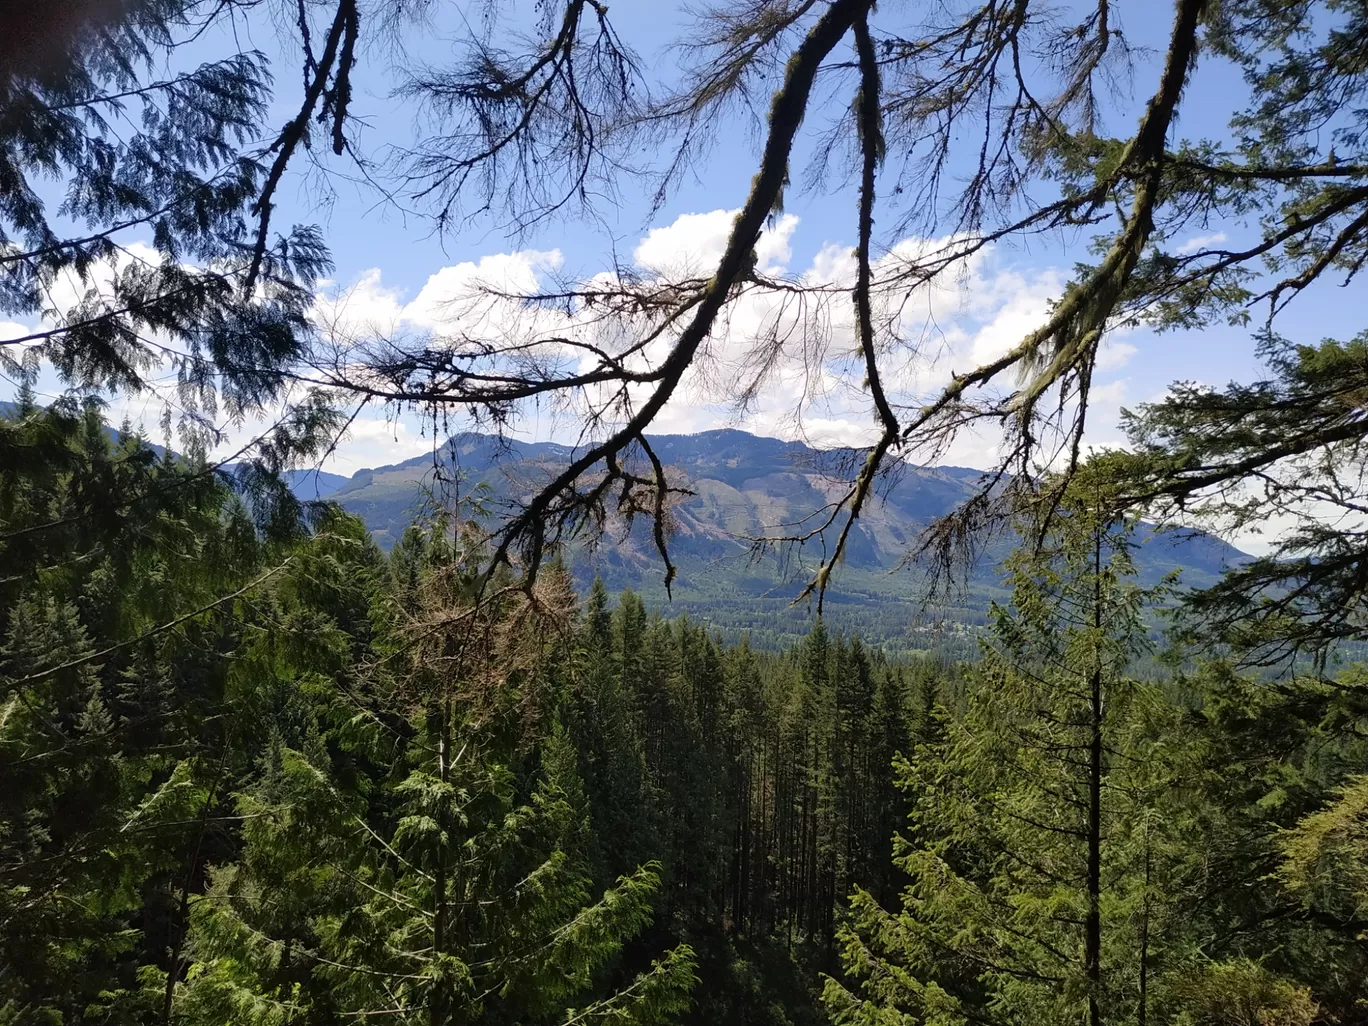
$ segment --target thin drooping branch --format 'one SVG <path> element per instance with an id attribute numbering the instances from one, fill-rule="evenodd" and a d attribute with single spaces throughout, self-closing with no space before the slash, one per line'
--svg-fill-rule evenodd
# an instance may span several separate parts
<path id="1" fill-rule="evenodd" d="M 970 418 L 990 417 L 1006 423 L 1013 434 L 1010 449 L 1022 481 L 1029 476 L 1034 445 L 1033 427 L 1040 398 L 1052 387 L 1060 387 L 1062 407 L 1071 379 L 1081 392 L 1078 412 L 1070 429 L 1070 450 L 1076 459 L 1085 423 L 1087 381 L 1104 331 L 1118 307 L 1154 231 L 1154 211 L 1159 200 L 1165 161 L 1165 144 L 1188 72 L 1198 50 L 1198 29 L 1207 0 L 1180 0 L 1160 84 L 1149 102 L 1137 132 L 1110 175 L 1109 190 L 1129 177 L 1134 181 L 1134 194 L 1129 215 L 1100 264 L 1061 298 L 1046 321 L 1001 357 L 953 378 L 951 382 L 903 428 L 903 440 L 916 446 L 945 435 L 947 415 L 953 430 L 964 423 L 960 402 L 969 389 L 986 385 L 1014 366 L 1029 374 L 1026 383 L 1007 398 Z M 922 551 L 938 550 L 946 558 L 949 539 L 963 536 L 954 521 L 964 510 L 940 522 L 923 540 Z"/>
<path id="2" fill-rule="evenodd" d="M 639 439 L 672 396 L 727 301 L 732 288 L 754 263 L 754 249 L 766 220 L 782 195 L 795 136 L 803 119 L 816 75 L 822 62 L 869 7 L 869 0 L 836 0 L 818 20 L 791 57 L 783 85 L 774 95 L 769 118 L 769 128 L 759 168 L 748 196 L 733 225 L 725 249 L 693 315 L 661 367 L 660 382 L 625 425 L 575 459 L 500 530 L 491 568 L 508 561 L 513 546 L 520 545 L 530 586 L 546 549 L 548 524 L 554 517 L 560 527 L 569 524 L 583 509 L 557 505 L 580 477 L 606 458 L 618 456 L 631 442 Z"/>
<path id="3" fill-rule="evenodd" d="M 664 581 L 667 597 L 672 597 L 672 585 L 678 570 L 670 559 L 665 530 L 666 500 L 670 490 L 666 477 L 664 466 L 644 435 L 640 439 L 640 443 L 651 463 L 654 474 L 654 488 L 653 533 L 657 551 L 665 565 L 666 570 Z"/>
<path id="4" fill-rule="evenodd" d="M 1155 477 L 1123 495 L 1120 501 L 1129 506 L 1150 505 L 1161 499 L 1181 504 L 1212 488 L 1230 486 L 1290 458 L 1314 453 L 1327 447 L 1355 441 L 1363 437 L 1364 425 L 1362 419 L 1345 416 L 1316 426 L 1311 430 L 1288 437 L 1284 435 L 1267 439 L 1264 447 L 1235 459 L 1188 465 Z"/>
<path id="5" fill-rule="evenodd" d="M 590 191 L 613 192 L 614 176 L 623 167 L 605 156 L 605 137 L 631 124 L 642 87 L 635 58 L 615 32 L 607 16 L 607 6 L 595 0 L 567 0 L 554 34 L 530 54 L 513 58 L 487 40 L 470 40 L 470 57 L 456 70 L 420 73 L 406 87 L 407 94 L 423 100 L 434 116 L 437 134 L 403 156 L 401 174 L 417 199 L 436 203 L 438 228 L 447 231 L 456 219 L 456 204 L 469 193 L 473 178 L 479 185 L 479 214 L 491 213 L 498 198 L 519 230 L 557 214 L 577 200 L 587 207 Z"/>
<path id="6" fill-rule="evenodd" d="M 880 73 L 867 19 L 860 19 L 853 28 L 861 75 L 855 107 L 861 145 L 861 174 L 858 210 L 857 279 L 853 294 L 859 342 L 864 361 L 866 380 L 881 428 L 879 440 L 870 451 L 851 490 L 846 520 L 830 557 L 824 561 L 796 601 L 802 601 L 815 591 L 820 616 L 831 570 L 843 557 L 850 534 L 863 509 L 887 453 L 899 440 L 899 424 L 885 393 L 880 373 L 871 300 L 872 279 L 871 254 L 877 169 L 883 157 L 884 144 L 880 108 Z"/>
<path id="7" fill-rule="evenodd" d="M 1197 32 L 1206 0 L 1181 0 L 1159 89 L 1149 103 L 1138 132 L 1121 161 L 1118 172 L 1138 171 L 1131 213 L 1124 228 L 1103 262 L 1084 285 L 1065 297 L 1048 323 L 1030 338 L 1036 341 L 1022 352 L 1023 359 L 1035 359 L 1044 341 L 1054 341 L 1056 349 L 1053 357 L 1012 402 L 1011 409 L 1026 416 L 1044 391 L 1056 383 L 1085 356 L 1094 353 L 1102 333 L 1154 230 L 1154 210 L 1159 198 L 1165 155 L 1165 143 L 1190 66 L 1197 51 Z"/>
<path id="8" fill-rule="evenodd" d="M 337 0 L 337 7 L 321 54 L 315 62 L 310 59 L 313 71 L 297 114 L 286 124 L 270 147 L 276 155 L 252 210 L 258 220 L 255 240 L 243 290 L 247 295 L 252 292 L 267 252 L 271 216 L 274 208 L 274 195 L 289 164 L 299 146 L 305 140 L 309 124 L 320 102 L 325 97 L 330 76 L 334 82 L 334 98 L 323 112 L 332 114 L 334 148 L 339 154 L 346 141 L 342 134 L 350 92 L 350 75 L 359 21 L 355 0 Z M 338 60 L 339 48 L 343 56 Z"/>

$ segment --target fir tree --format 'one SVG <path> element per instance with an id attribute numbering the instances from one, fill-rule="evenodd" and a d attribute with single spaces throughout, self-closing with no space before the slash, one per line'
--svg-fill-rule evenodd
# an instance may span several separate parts
<path id="1" fill-rule="evenodd" d="M 887 911 L 864 889 L 852 898 L 853 922 L 842 934 L 845 969 L 855 989 L 829 980 L 825 1000 L 838 1023 L 874 1023 L 902 1013 L 930 1023 L 1145 1022 L 1188 1009 L 1183 995 L 1201 958 L 1200 935 L 1183 900 L 1199 905 L 1200 895 L 1181 886 L 1200 844 L 1193 830 L 1192 767 L 1171 754 L 1178 720 L 1153 713 L 1161 697 L 1126 675 L 1132 659 L 1148 642 L 1142 611 L 1156 600 L 1134 586 L 1126 532 L 1107 521 L 1090 497 L 1079 497 L 1057 518 L 1044 549 L 1014 557 L 1012 608 L 996 610 L 995 644 L 974 669 L 965 713 L 931 733 L 901 773 L 915 806 L 896 861 L 911 879 L 899 911 Z"/>

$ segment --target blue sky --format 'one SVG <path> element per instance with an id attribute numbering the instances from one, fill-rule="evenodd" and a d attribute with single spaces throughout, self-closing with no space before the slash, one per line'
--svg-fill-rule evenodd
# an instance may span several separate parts
<path id="1" fill-rule="evenodd" d="M 326 194 L 317 175 L 293 173 L 281 193 L 276 223 L 317 222 L 323 227 L 336 264 L 334 283 L 321 305 L 352 324 L 442 330 L 441 300 L 477 277 L 533 287 L 547 271 L 587 276 L 610 267 L 613 253 L 640 263 L 707 262 L 750 183 L 758 146 L 757 126 L 740 116 L 718 127 L 716 144 L 658 210 L 651 210 L 649 189 L 625 182 L 617 204 L 599 208 L 599 223 L 569 220 L 548 223 L 514 239 L 492 218 L 440 238 L 426 221 L 380 202 L 372 189 L 347 181 L 348 167 L 333 159 Z M 1034 325 L 1084 252 L 1085 236 L 1005 242 L 972 269 L 962 284 L 926 302 L 938 332 L 946 333 L 949 365 L 965 370 L 972 354 L 1012 344 Z M 1116 420 L 1120 407 L 1156 397 L 1177 378 L 1219 383 L 1258 372 L 1248 330 L 1218 327 L 1158 337 L 1149 331 L 1133 331 L 1114 340 L 1103 360 L 1089 439 L 1102 444 L 1117 441 Z M 834 187 L 816 193 L 790 189 L 783 218 L 769 240 L 766 260 L 789 273 L 815 273 L 853 243 L 854 192 L 837 178 Z M 411 104 L 393 93 L 398 80 L 390 52 L 373 45 L 365 53 L 352 109 L 366 124 L 359 138 L 362 151 L 379 157 L 420 131 Z M 651 77 L 668 79 L 677 59 L 670 44 L 687 34 L 689 16 L 683 6 L 646 0 L 616 0 L 609 14 Z M 1119 134 L 1128 132 L 1153 85 L 1171 14 L 1171 4 L 1146 2 L 1123 5 L 1120 24 L 1137 54 L 1131 94 L 1121 95 L 1105 126 Z M 416 455 L 432 444 L 415 418 L 376 411 L 364 415 L 326 469 L 344 473 Z M 780 379 L 773 402 L 740 421 L 708 402 L 701 383 L 667 410 L 660 429 L 688 431 L 726 424 L 788 436 L 798 431 L 789 413 L 805 400 L 802 386 Z M 229 30 L 207 35 L 177 61 L 209 60 L 229 45 L 260 48 L 278 63 L 276 125 L 289 118 L 299 75 L 291 34 L 268 20 L 241 20 Z M 1191 80 L 1178 129 L 1183 138 L 1224 137 L 1226 117 L 1243 101 L 1244 85 L 1232 67 L 1207 57 Z M 1309 340 L 1357 331 L 1356 302 L 1345 291 L 1326 283 L 1301 299 L 1283 328 Z M 406 34 L 407 60 L 441 64 L 486 6 L 440 2 L 432 23 Z M 828 396 L 807 406 L 809 436 L 818 442 L 858 441 L 870 420 L 857 395 Z M 807 163 L 815 128 L 847 113 L 849 97 L 832 97 L 810 114 L 794 171 L 796 183 Z M 532 413 L 515 427 L 524 437 L 567 437 L 571 424 Z M 968 439 L 948 455 L 948 461 L 982 467 L 992 459 L 992 439 Z M 510 4 L 500 31 L 528 30 L 534 25 L 531 2 Z M 115 403 L 115 410 L 155 425 L 155 400 Z M 911 19 L 915 4 L 883 4 L 884 18 Z M 1197 234 L 1226 234 L 1235 242 L 1251 228 L 1230 223 Z M 890 246 L 916 240 L 883 239 Z M 45 375 L 43 388 L 57 388 Z"/>

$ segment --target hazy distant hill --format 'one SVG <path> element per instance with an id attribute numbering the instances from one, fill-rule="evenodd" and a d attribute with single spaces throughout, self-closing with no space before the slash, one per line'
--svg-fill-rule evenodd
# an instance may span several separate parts
<path id="1" fill-rule="evenodd" d="M 284 475 L 286 482 L 294 493 L 302 499 L 319 499 L 331 497 L 339 488 L 350 483 L 351 479 L 342 475 L 334 474 L 311 468 L 311 469 L 289 471 Z"/>
<path id="2" fill-rule="evenodd" d="M 676 533 L 672 543 L 682 554 L 719 558 L 747 550 L 744 537 L 767 533 L 824 505 L 839 490 L 849 450 L 821 452 L 801 444 L 760 437 L 732 429 L 651 438 L 652 446 L 680 484 L 698 493 L 675 507 Z M 479 480 L 491 486 L 493 503 L 526 496 L 566 465 L 573 451 L 563 445 L 499 440 L 487 435 L 466 434 L 453 438 L 441 453 L 441 475 L 433 456 L 427 455 L 395 465 L 360 471 L 334 493 L 334 498 L 365 518 L 382 544 L 391 544 L 421 507 L 425 490 L 453 471 L 470 486 Z M 904 549 L 919 525 L 948 510 L 971 491 L 979 472 L 957 468 L 910 468 L 858 528 L 848 561 L 853 565 L 886 564 L 893 551 Z M 630 544 L 618 557 L 625 562 L 651 557 Z"/>
<path id="3" fill-rule="evenodd" d="M 652 437 L 652 446 L 680 484 L 697 493 L 675 506 L 671 554 L 680 569 L 671 610 L 711 621 L 728 633 L 748 628 L 778 637 L 802 632 L 810 620 L 806 611 L 789 608 L 804 579 L 802 571 L 820 559 L 821 542 L 814 542 L 783 561 L 773 556 L 753 562 L 747 540 L 800 520 L 842 494 L 853 450 L 818 451 L 801 443 L 758 437 L 736 429 Z M 914 647 L 929 647 L 928 632 L 955 633 L 984 622 L 989 599 L 1003 595 L 992 553 L 953 604 L 934 610 L 939 626 L 916 625 L 925 592 L 924 577 L 914 569 L 892 572 L 924 526 L 971 494 L 981 476 L 979 471 L 952 467 L 926 468 L 907 465 L 884 488 L 854 529 L 846 560 L 827 599 L 827 616 L 835 625 Z M 463 494 L 483 482 L 492 513 L 529 494 L 567 464 L 573 450 L 555 443 L 527 443 L 477 434 L 456 435 L 440 453 L 359 472 L 330 496 L 367 523 L 379 543 L 388 548 L 449 480 L 457 480 Z M 612 589 L 630 586 L 663 604 L 663 570 L 644 525 L 571 555 L 571 567 L 582 586 L 598 572 Z M 1242 553 L 1214 537 L 1197 534 L 1157 534 L 1145 531 L 1138 557 L 1144 578 L 1151 580 L 1179 568 L 1187 584 L 1207 584 Z"/>

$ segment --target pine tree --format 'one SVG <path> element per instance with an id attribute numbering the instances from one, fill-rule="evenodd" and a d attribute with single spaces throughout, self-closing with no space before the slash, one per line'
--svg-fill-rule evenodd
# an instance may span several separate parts
<path id="1" fill-rule="evenodd" d="M 543 685 L 543 640 L 560 632 L 557 595 L 539 594 L 536 607 L 472 603 L 479 575 L 466 549 L 474 536 L 436 545 L 422 575 L 417 620 L 408 621 L 401 592 L 394 637 L 381 642 L 404 665 L 369 683 L 375 696 L 401 714 L 399 731 L 381 714 L 350 725 L 329 742 L 302 736 L 303 748 L 274 747 L 261 780 L 241 799 L 240 814 L 261 821 L 245 833 L 243 855 L 217 873 L 205 900 L 197 903 L 192 949 L 196 962 L 177 989 L 180 1014 L 189 1022 L 285 1022 L 296 1016 L 360 1015 L 393 1023 L 541 1021 L 663 1023 L 684 1007 L 693 977 L 692 953 L 678 945 L 616 987 L 606 982 L 623 947 L 649 924 L 659 879 L 656 865 L 639 866 L 593 898 L 592 803 L 582 777 L 575 742 L 555 710 L 556 688 Z M 357 788 L 336 772 L 339 756 L 371 765 L 370 785 Z M 338 696 L 320 692 L 325 721 L 343 723 Z M 277 887 L 290 891 L 289 901 L 268 900 Z"/>
<path id="2" fill-rule="evenodd" d="M 1291 890 L 1300 895 L 1309 906 L 1322 909 L 1342 919 L 1346 925 L 1368 923 L 1368 776 L 1357 776 L 1343 786 L 1325 808 L 1307 816 L 1282 840 L 1286 858 L 1280 874 Z"/>
<path id="3" fill-rule="evenodd" d="M 1190 864 L 1173 850 L 1194 841 L 1183 767 L 1174 765 L 1164 733 L 1176 723 L 1152 712 L 1165 706 L 1153 690 L 1126 676 L 1132 660 L 1148 643 L 1142 611 L 1156 599 L 1134 585 L 1126 531 L 1104 519 L 1094 501 L 1077 497 L 1055 524 L 1043 550 L 1019 553 L 1012 561 L 1013 607 L 996 610 L 995 642 L 972 672 L 964 716 L 936 726 L 901 772 L 915 805 L 906 834 L 898 842 L 897 864 L 912 878 L 899 911 L 887 911 L 864 889 L 852 898 L 853 922 L 842 934 L 845 969 L 856 991 L 829 980 L 825 999 L 837 1023 L 874 1023 L 903 1013 L 929 1023 L 1144 1022 L 1160 1010 L 1179 1011 L 1178 983 L 1190 978 L 1197 949 L 1188 916 L 1172 904 L 1196 896 L 1176 886 Z"/>
<path id="4" fill-rule="evenodd" d="M 158 456 L 133 437 L 112 443 L 96 403 L 77 410 L 63 404 L 0 426 L 0 434 L 38 465 L 8 463 L 0 471 L 0 505 L 17 531 L 3 543 L 16 572 L 0 588 L 6 635 L 0 662 L 7 711 L 0 732 L 0 765 L 9 785 L 0 813 L 0 891 L 19 902 L 0 928 L 0 976 L 21 1020 L 99 1016 L 127 1022 L 166 1022 L 168 987 L 186 971 L 189 919 L 211 864 L 231 860 L 236 844 L 233 791 L 247 780 L 270 734 L 260 725 L 291 721 L 304 714 L 288 694 L 337 679 L 351 652 L 337 621 L 364 644 L 365 630 L 345 607 L 366 579 L 365 561 L 364 530 L 344 516 L 328 524 L 311 555 L 264 539 L 236 497 L 201 464 Z M 130 500 L 139 515 L 122 515 Z"/>
<path id="5" fill-rule="evenodd" d="M 285 399 L 282 369 L 306 350 L 312 332 L 305 315 L 329 260 L 316 228 L 298 226 L 278 238 L 263 237 L 260 256 L 254 254 L 257 205 L 269 178 L 269 153 L 253 152 L 270 102 L 271 72 L 262 53 L 230 52 L 164 77 L 164 60 L 182 41 L 208 29 L 220 15 L 185 0 L 128 0 L 93 13 L 76 9 L 48 24 L 40 5 L 15 13 L 4 74 L 0 78 L 0 105 L 7 113 L 0 131 L 0 240 L 8 251 L 0 272 L 0 312 L 24 318 L 49 309 L 54 282 L 69 274 L 85 292 L 74 308 L 51 311 L 57 325 L 0 346 L 0 366 L 25 379 L 45 360 L 70 384 L 82 389 L 134 391 L 148 387 L 150 367 L 159 365 L 161 353 L 146 340 L 154 334 L 171 337 L 181 359 L 179 401 L 194 428 L 221 407 L 244 412 Z M 130 232 L 155 248 L 161 260 L 129 259 Z M 63 183 L 61 204 L 50 211 L 40 181 L 56 175 Z"/>
<path id="6" fill-rule="evenodd" d="M 620 666 L 613 656 L 612 619 L 603 582 L 596 577 L 587 600 L 576 655 L 576 665 L 566 717 L 576 744 L 595 837 L 604 839 L 596 844 L 595 881 L 603 886 L 643 863 L 661 858 L 643 751 L 629 693 L 623 687 Z"/>
<path id="7" fill-rule="evenodd" d="M 1214 965 L 1230 962 L 1229 973 L 1203 972 L 1195 976 L 1192 999 L 1201 999 L 1201 982 L 1208 979 L 1216 994 L 1246 973 L 1266 995 L 1303 993 L 1324 1018 L 1351 1020 L 1361 1006 L 1368 955 L 1362 948 L 1363 921 L 1352 905 L 1357 877 L 1354 861 L 1355 785 L 1368 756 L 1361 726 L 1368 711 L 1363 698 L 1361 667 L 1349 666 L 1333 681 L 1301 676 L 1272 681 L 1263 676 L 1246 676 L 1222 660 L 1202 664 L 1182 682 L 1200 709 L 1198 743 L 1191 752 L 1199 782 L 1198 828 L 1185 846 L 1192 866 L 1185 887 L 1202 895 L 1208 917 L 1201 949 Z"/>
<path id="8" fill-rule="evenodd" d="M 903 791 L 898 785 L 895 768 L 901 757 L 910 755 L 917 740 L 910 728 L 904 679 L 894 667 L 885 667 L 878 676 L 870 708 L 869 742 L 870 788 L 874 797 L 869 840 L 869 867 L 865 876 L 854 883 L 865 888 L 881 903 L 892 903 L 902 878 L 893 861 L 893 839 L 906 822 L 908 803 Z M 920 741 L 930 744 L 935 740 L 925 732 L 927 722 L 924 716 L 919 725 Z M 935 681 L 929 674 L 924 680 Z M 850 891 L 839 896 L 844 899 Z"/>
<path id="9" fill-rule="evenodd" d="M 1361 488 L 1355 479 L 1364 443 L 1350 410 L 1356 409 L 1365 388 L 1368 334 L 1311 345 L 1265 334 L 1258 349 L 1270 372 L 1262 380 L 1215 389 L 1180 382 L 1163 401 L 1144 405 L 1126 420 L 1135 451 L 1112 456 L 1116 472 L 1123 476 L 1122 499 L 1158 518 L 1178 514 L 1228 530 L 1259 529 L 1273 514 L 1287 518 L 1288 528 L 1278 533 L 1270 552 L 1231 568 L 1217 584 L 1190 595 L 1185 603 L 1189 635 L 1199 644 L 1216 639 L 1273 666 L 1307 656 L 1324 658 L 1341 642 L 1362 639 L 1366 627 L 1362 613 L 1365 591 L 1360 568 L 1365 536 L 1357 516 Z M 1239 487 L 1256 480 L 1257 488 Z"/>

